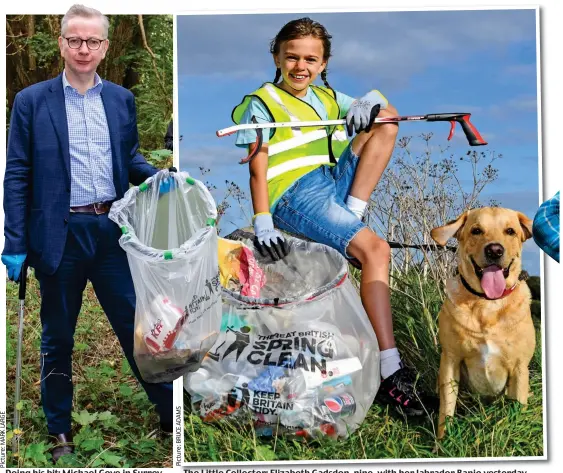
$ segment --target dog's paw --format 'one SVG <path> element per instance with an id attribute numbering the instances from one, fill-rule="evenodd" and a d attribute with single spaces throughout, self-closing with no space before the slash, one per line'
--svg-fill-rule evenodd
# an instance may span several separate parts
<path id="1" fill-rule="evenodd" d="M 510 412 L 515 414 L 519 414 L 527 411 L 528 409 L 527 403 L 514 399 L 507 399 L 507 402 L 508 400 L 507 406 Z"/>

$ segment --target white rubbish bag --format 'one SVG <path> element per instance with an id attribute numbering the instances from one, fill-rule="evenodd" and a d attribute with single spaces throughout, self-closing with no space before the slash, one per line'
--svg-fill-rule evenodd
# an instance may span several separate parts
<path id="1" fill-rule="evenodd" d="M 215 202 L 204 184 L 190 177 L 188 173 L 162 170 L 137 187 L 130 188 L 121 200 L 113 203 L 108 217 L 120 226 L 122 233 L 119 243 L 126 252 L 136 293 L 134 356 L 142 377 L 148 382 L 169 382 L 198 368 L 204 356 L 216 340 L 221 321 L 221 291 L 219 278 L 216 221 L 217 215 Z M 162 193 L 161 185 L 162 181 L 169 190 Z"/>
<path id="2" fill-rule="evenodd" d="M 236 231 L 244 248 L 233 247 L 232 254 L 220 251 L 220 266 L 223 285 L 228 280 L 228 288 L 223 287 L 223 313 L 219 336 L 198 370 L 184 377 L 184 387 L 191 396 L 192 410 L 206 422 L 221 422 L 252 423 L 258 435 L 281 435 L 346 437 L 362 423 L 380 385 L 380 355 L 377 339 L 357 292 L 349 278 L 345 259 L 336 251 L 324 245 L 287 237 L 292 252 L 284 259 L 276 262 L 266 261 L 253 248 L 250 234 Z M 249 280 L 253 291 L 252 296 L 243 294 Z M 252 273 L 241 274 L 246 268 L 252 268 Z M 245 264 L 234 264 L 238 257 Z"/>

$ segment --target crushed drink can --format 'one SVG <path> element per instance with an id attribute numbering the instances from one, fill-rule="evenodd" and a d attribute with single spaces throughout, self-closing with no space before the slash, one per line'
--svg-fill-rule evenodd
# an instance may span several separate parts
<path id="1" fill-rule="evenodd" d="M 356 403 L 354 398 L 351 394 L 347 393 L 340 393 L 341 394 L 326 397 L 323 401 L 322 407 L 325 412 L 329 412 L 332 416 L 336 416 L 343 417 L 354 414 L 356 409 Z"/>

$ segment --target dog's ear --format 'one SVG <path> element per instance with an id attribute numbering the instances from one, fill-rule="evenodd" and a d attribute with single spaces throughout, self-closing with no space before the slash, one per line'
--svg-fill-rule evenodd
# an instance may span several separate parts
<path id="1" fill-rule="evenodd" d="M 435 228 L 431 231 L 431 236 L 440 246 L 445 246 L 448 240 L 453 237 L 457 238 L 461 229 L 465 223 L 469 212 L 465 212 L 455 220 L 450 222 L 443 226 Z"/>
<path id="2" fill-rule="evenodd" d="M 527 217 L 527 216 L 520 212 L 516 212 L 524 235 L 522 241 L 526 241 L 528 239 L 532 237 L 532 228 L 533 224 L 532 220 Z"/>

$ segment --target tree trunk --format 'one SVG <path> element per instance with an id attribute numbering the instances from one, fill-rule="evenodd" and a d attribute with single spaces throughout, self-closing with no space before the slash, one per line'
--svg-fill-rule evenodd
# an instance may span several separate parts
<path id="1" fill-rule="evenodd" d="M 30 44 L 29 43 L 27 48 L 28 58 L 28 67 L 30 71 L 36 71 L 36 59 L 35 54 Z M 35 16 L 30 14 L 27 18 L 27 35 L 28 39 L 32 39 L 35 34 Z"/>

